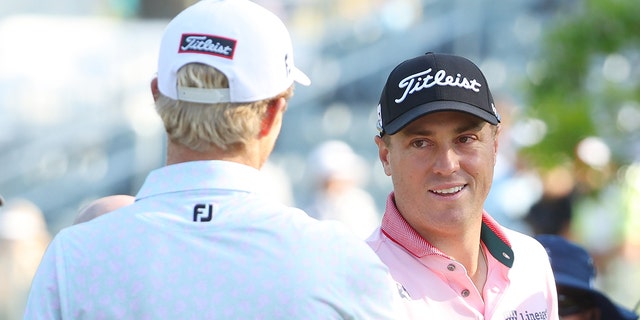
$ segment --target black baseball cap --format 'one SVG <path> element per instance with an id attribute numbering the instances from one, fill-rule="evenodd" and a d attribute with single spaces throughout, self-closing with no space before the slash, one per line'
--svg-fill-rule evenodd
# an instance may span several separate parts
<path id="1" fill-rule="evenodd" d="M 378 107 L 378 121 L 377 126 L 380 136 L 387 134 L 395 134 L 415 119 L 427 114 L 438 111 L 460 111 L 474 115 L 494 125 L 500 123 L 500 117 L 495 107 L 494 102 L 485 77 L 479 68 L 472 61 L 460 56 L 429 52 L 423 55 L 404 61 L 394 68 L 388 77 L 382 92 Z"/>

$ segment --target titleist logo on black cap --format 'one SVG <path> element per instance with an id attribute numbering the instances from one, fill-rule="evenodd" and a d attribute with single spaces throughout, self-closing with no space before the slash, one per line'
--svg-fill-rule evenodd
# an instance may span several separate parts
<path id="1" fill-rule="evenodd" d="M 222 57 L 232 59 L 235 51 L 236 40 L 211 35 L 193 34 L 182 34 L 181 44 L 179 50 L 180 53 L 197 53 L 208 54 Z"/>
<path id="2" fill-rule="evenodd" d="M 388 134 L 393 135 L 418 118 L 433 112 L 448 111 L 465 112 L 480 118 L 496 126 L 501 121 L 497 112 L 486 80 L 480 69 L 470 60 L 460 56 L 428 52 L 424 55 L 415 57 L 404 61 L 395 67 L 389 75 L 382 91 L 378 107 L 378 129 L 381 135 Z"/>
<path id="3" fill-rule="evenodd" d="M 398 88 L 406 88 L 403 94 L 400 98 L 393 100 L 397 103 L 404 101 L 407 96 L 423 89 L 433 87 L 434 85 L 458 87 L 478 92 L 481 85 L 475 79 L 469 80 L 465 77 L 463 77 L 458 73 L 455 78 L 451 75 L 447 75 L 445 70 L 440 70 L 435 73 L 435 75 L 431 75 L 432 70 L 430 67 L 428 70 L 413 74 L 401 80 L 398 85 Z"/>

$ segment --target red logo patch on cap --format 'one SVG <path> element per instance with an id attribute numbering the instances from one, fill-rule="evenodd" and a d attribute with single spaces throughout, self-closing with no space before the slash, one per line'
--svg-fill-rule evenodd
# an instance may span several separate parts
<path id="1" fill-rule="evenodd" d="M 198 34 L 183 34 L 181 40 L 179 51 L 179 53 L 194 53 L 207 54 L 230 59 L 233 59 L 234 54 L 237 41 L 232 39 L 210 35 Z"/>

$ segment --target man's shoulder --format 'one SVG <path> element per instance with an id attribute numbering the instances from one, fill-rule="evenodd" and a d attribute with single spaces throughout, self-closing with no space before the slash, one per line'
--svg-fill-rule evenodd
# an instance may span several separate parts
<path id="1" fill-rule="evenodd" d="M 119 209 L 112 212 L 105 213 L 90 220 L 74 224 L 63 228 L 55 235 L 54 240 L 61 246 L 72 246 L 76 248 L 81 248 L 88 244 L 107 243 L 117 240 L 122 233 L 135 232 L 134 230 L 130 230 L 131 225 L 125 217 L 129 214 L 122 214 L 120 211 L 124 209 Z"/>
<path id="2" fill-rule="evenodd" d="M 538 260 L 542 258 L 547 259 L 547 255 L 546 251 L 542 245 L 532 236 L 519 231 L 514 230 L 510 229 L 504 228 L 504 233 L 507 237 L 510 243 L 516 257 L 516 260 L 520 259 L 524 259 L 527 257 Z"/>

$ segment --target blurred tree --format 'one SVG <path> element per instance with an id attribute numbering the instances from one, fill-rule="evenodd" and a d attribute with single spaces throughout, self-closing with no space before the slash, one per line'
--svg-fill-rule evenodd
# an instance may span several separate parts
<path id="1" fill-rule="evenodd" d="M 541 142 L 522 149 L 522 155 L 542 170 L 548 169 L 567 162 L 574 163 L 576 145 L 587 136 L 600 136 L 611 149 L 613 163 L 622 164 L 630 162 L 639 155 L 640 121 L 640 68 L 640 15 L 640 0 L 586 0 L 573 2 L 573 9 L 556 13 L 544 33 L 538 59 L 531 66 L 526 92 L 529 116 L 543 120 L 546 124 L 546 134 Z"/>

